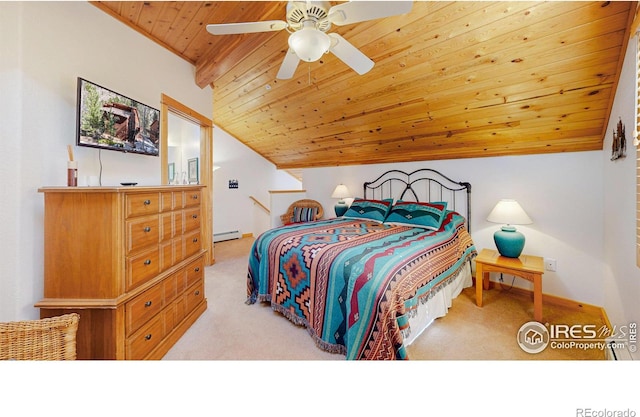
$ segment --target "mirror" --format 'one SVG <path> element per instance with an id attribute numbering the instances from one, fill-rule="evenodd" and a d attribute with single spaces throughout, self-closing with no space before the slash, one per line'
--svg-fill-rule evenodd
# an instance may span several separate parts
<path id="1" fill-rule="evenodd" d="M 168 146 L 167 153 L 168 173 L 167 184 L 187 184 L 200 182 L 199 162 L 200 152 L 200 126 L 169 111 L 168 118 Z"/>

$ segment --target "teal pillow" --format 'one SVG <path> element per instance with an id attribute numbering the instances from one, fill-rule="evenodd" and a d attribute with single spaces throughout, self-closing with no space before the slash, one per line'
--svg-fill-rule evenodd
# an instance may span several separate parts
<path id="1" fill-rule="evenodd" d="M 393 199 L 375 200 L 367 200 L 359 198 L 356 198 L 342 217 L 352 219 L 372 220 L 381 223 L 384 221 L 392 205 Z"/>
<path id="2" fill-rule="evenodd" d="M 412 202 L 397 202 L 391 209 L 384 223 L 414 227 L 419 227 L 431 230 L 439 230 L 446 213 L 447 202 L 428 203 Z"/>

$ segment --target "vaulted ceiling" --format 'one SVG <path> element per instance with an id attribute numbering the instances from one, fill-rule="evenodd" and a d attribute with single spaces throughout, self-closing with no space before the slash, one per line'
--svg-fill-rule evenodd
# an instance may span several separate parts
<path id="1" fill-rule="evenodd" d="M 244 1 L 162 2 L 93 2 L 91 3 L 193 64 L 197 86 L 213 86 L 213 119 L 215 124 L 281 168 L 296 168 L 443 159 L 601 150 L 637 2 L 584 2 L 566 1 L 528 2 L 416 1 L 407 14 L 331 28 L 376 62 L 372 70 L 360 76 L 330 53 L 315 63 L 301 62 L 291 80 L 275 79 L 288 47 L 286 31 L 215 36 L 205 31 L 208 23 L 230 23 L 285 19 L 286 2 Z"/>

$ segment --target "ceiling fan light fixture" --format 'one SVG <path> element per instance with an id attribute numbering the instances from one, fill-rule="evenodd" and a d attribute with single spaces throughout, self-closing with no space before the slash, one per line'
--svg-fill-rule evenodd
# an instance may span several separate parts
<path id="1" fill-rule="evenodd" d="M 331 38 L 325 33 L 312 27 L 306 27 L 289 35 L 288 44 L 294 50 L 299 59 L 308 62 L 314 62 L 321 58 L 324 53 L 328 52 L 331 44 Z"/>

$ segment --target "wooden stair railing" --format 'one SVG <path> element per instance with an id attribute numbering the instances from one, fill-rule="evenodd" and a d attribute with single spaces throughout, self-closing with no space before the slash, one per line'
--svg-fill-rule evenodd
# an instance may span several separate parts
<path id="1" fill-rule="evenodd" d="M 267 207 L 254 197 L 253 196 L 249 196 L 250 199 L 256 204 L 263 209 L 266 213 L 270 214 L 270 209 Z"/>

